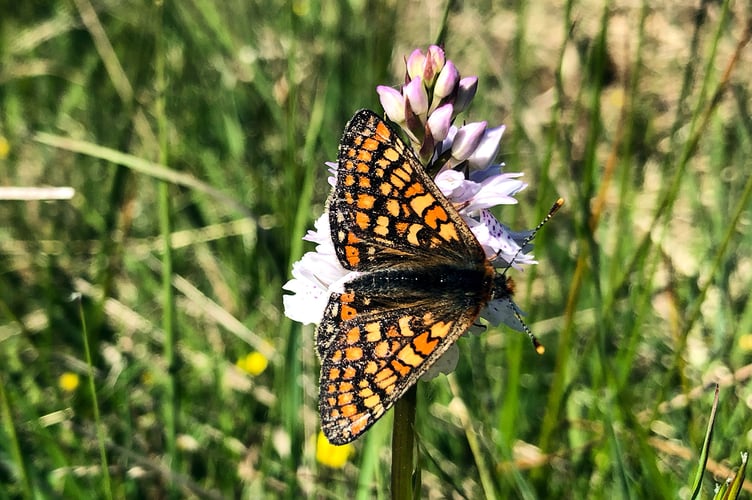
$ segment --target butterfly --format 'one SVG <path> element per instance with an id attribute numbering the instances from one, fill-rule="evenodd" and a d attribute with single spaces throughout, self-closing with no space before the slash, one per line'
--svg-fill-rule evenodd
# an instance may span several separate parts
<path id="1" fill-rule="evenodd" d="M 336 182 L 328 203 L 330 230 L 337 258 L 345 269 L 358 273 L 344 284 L 342 293 L 331 293 L 316 335 L 316 346 L 321 362 L 319 407 L 323 433 L 332 444 L 341 445 L 356 439 L 372 425 L 474 324 L 483 308 L 492 300 L 512 300 L 513 282 L 502 273 L 497 273 L 471 229 L 425 171 L 412 149 L 407 146 L 384 120 L 370 110 L 359 110 L 348 123 L 339 146 Z"/>

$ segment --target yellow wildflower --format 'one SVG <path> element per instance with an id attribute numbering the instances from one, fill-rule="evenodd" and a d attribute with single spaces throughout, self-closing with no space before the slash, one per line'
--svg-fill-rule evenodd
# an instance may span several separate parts
<path id="1" fill-rule="evenodd" d="M 745 351 L 752 351 L 752 334 L 743 334 L 739 339 L 738 343 L 740 348 Z"/>
<path id="2" fill-rule="evenodd" d="M 58 380 L 58 384 L 61 389 L 66 392 L 71 393 L 75 391 L 79 385 L 80 381 L 78 374 L 71 372 L 65 372 L 61 374 Z"/>
<path id="3" fill-rule="evenodd" d="M 235 363 L 237 367 L 251 375 L 257 376 L 264 372 L 268 365 L 268 359 L 262 354 L 258 352 L 253 352 L 241 358 Z"/>
<path id="4" fill-rule="evenodd" d="M 333 445 L 329 443 L 324 434 L 320 431 L 317 438 L 316 453 L 316 460 L 321 464 L 330 468 L 343 468 L 351 454 L 354 452 L 354 446 L 350 443 L 340 446 Z"/>
<path id="5" fill-rule="evenodd" d="M 10 144 L 9 142 L 4 136 L 0 135 L 0 160 L 7 158 L 8 155 L 10 151 Z"/>
<path id="6" fill-rule="evenodd" d="M 310 12 L 310 0 L 296 0 L 292 2 L 292 12 L 298 16 L 303 17 L 307 16 Z"/>

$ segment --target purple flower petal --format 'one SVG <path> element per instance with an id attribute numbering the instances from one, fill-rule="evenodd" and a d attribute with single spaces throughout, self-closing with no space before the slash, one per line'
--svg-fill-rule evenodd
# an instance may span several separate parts
<path id="1" fill-rule="evenodd" d="M 433 111 L 429 116 L 427 122 L 428 127 L 436 143 L 443 141 L 447 137 L 451 124 L 453 109 L 453 104 L 445 104 Z"/>
<path id="2" fill-rule="evenodd" d="M 467 124 L 460 128 L 454 138 L 452 145 L 452 157 L 459 161 L 464 161 L 472 154 L 482 138 L 487 126 L 487 122 L 475 122 Z"/>
<path id="3" fill-rule="evenodd" d="M 447 61 L 437 78 L 434 87 L 434 98 L 438 97 L 440 99 L 450 95 L 458 84 L 459 78 L 459 73 L 457 69 L 451 61 Z"/>
<path id="4" fill-rule="evenodd" d="M 400 124 L 405 122 L 405 101 L 402 93 L 391 87 L 381 85 L 376 88 L 381 104 L 390 120 Z"/>
<path id="5" fill-rule="evenodd" d="M 439 173 L 435 179 L 435 183 L 446 197 L 453 203 L 459 205 L 468 205 L 473 199 L 481 188 L 481 184 L 465 179 L 464 175 L 460 172 L 452 169 L 448 169 Z"/>
<path id="6" fill-rule="evenodd" d="M 416 77 L 403 87 L 403 92 L 405 99 L 409 104 L 414 113 L 424 119 L 428 109 L 428 99 L 426 90 L 420 77 Z"/>
<path id="7" fill-rule="evenodd" d="M 471 166 L 479 168 L 484 168 L 491 164 L 498 154 L 499 146 L 505 127 L 504 125 L 492 128 L 487 128 L 483 136 L 473 152 L 467 159 Z"/>
<path id="8" fill-rule="evenodd" d="M 407 59 L 406 64 L 407 73 L 410 79 L 423 76 L 425 61 L 425 56 L 419 49 L 415 49 L 410 55 Z"/>
<path id="9" fill-rule="evenodd" d="M 459 113 L 463 111 L 467 108 L 477 92 L 478 82 L 478 78 L 475 76 L 469 76 L 461 79 L 458 86 L 458 91 L 455 100 L 455 113 Z"/>

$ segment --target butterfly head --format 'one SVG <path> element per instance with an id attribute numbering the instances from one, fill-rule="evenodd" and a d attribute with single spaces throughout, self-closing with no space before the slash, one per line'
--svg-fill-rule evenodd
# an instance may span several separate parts
<path id="1" fill-rule="evenodd" d="M 493 286 L 491 300 L 498 300 L 511 299 L 515 290 L 515 282 L 509 277 L 502 273 L 496 273 L 493 280 Z"/>

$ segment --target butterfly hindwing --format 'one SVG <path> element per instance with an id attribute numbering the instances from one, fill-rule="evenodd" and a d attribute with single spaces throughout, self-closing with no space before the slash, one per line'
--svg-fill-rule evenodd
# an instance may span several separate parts
<path id="1" fill-rule="evenodd" d="M 378 276 L 400 271 L 383 271 L 349 283 L 344 294 L 331 294 L 327 314 L 319 328 L 319 337 L 330 335 L 322 356 L 319 406 L 324 433 L 332 444 L 343 444 L 356 438 L 378 420 L 476 320 L 483 302 L 482 289 L 468 279 L 458 286 L 446 286 L 443 294 L 421 293 L 431 285 L 421 273 L 402 272 L 403 283 L 370 287 L 371 278 L 389 282 L 389 276 Z M 476 280 L 484 280 L 479 270 Z M 416 285 L 418 279 L 424 285 Z"/>

